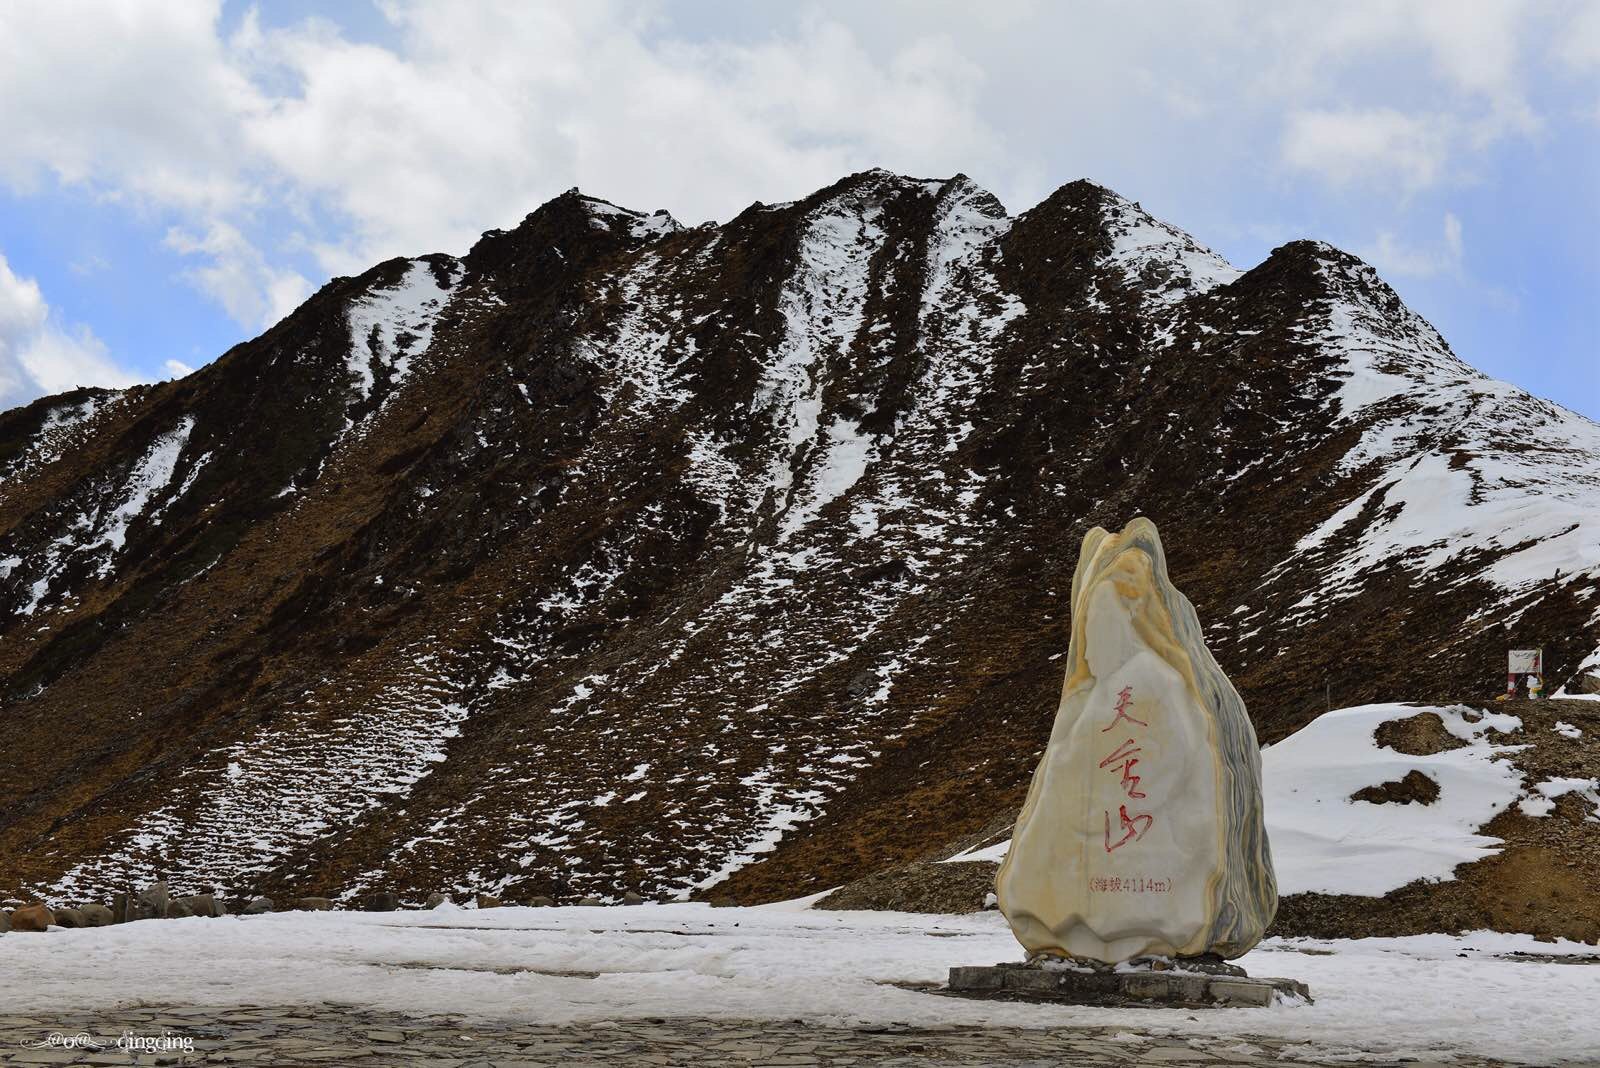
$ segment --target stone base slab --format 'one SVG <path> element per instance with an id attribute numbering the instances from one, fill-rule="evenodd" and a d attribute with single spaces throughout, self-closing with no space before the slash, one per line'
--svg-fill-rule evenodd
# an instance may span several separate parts
<path id="1" fill-rule="evenodd" d="M 951 967 L 946 993 L 959 996 L 1005 1000 L 1052 1001 L 1104 1005 L 1158 1004 L 1188 1007 L 1270 1006 L 1281 997 L 1312 1001 L 1308 987 L 1299 981 L 1280 978 L 1258 978 L 1177 970 L 1102 971 L 1009 963 L 990 966 Z"/>

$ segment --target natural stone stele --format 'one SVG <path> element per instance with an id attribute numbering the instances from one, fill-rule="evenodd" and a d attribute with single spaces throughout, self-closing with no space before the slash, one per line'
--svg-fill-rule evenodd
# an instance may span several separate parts
<path id="1" fill-rule="evenodd" d="M 999 905 L 1019 941 L 1031 953 L 1114 962 L 1147 955 L 1237 957 L 1256 945 L 1276 911 L 1276 885 L 1263 823 L 1259 747 L 1242 701 L 1205 646 L 1195 609 L 1170 581 L 1155 524 L 1140 517 L 1115 536 L 1098 527 L 1086 534 L 1072 585 L 1072 629 L 1063 691 L 1049 743 L 1039 764 L 996 884 Z"/>

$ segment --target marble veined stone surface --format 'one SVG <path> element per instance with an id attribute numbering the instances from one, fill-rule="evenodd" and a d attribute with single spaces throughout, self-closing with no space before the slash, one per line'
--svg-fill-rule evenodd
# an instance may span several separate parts
<path id="1" fill-rule="evenodd" d="M 1027 951 L 1118 962 L 1145 955 L 1242 955 L 1258 942 L 1277 909 L 1276 884 L 1263 822 L 1259 747 L 1242 700 L 1204 645 L 1196 610 L 1169 579 L 1156 525 L 1140 517 L 1116 535 L 1095 527 L 1084 540 L 1072 587 L 1072 629 L 1063 690 L 1050 741 L 1036 771 L 997 882 L 998 905 Z"/>

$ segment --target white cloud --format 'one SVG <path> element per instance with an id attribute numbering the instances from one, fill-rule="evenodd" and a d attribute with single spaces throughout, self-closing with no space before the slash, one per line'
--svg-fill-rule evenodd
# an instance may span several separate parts
<path id="1" fill-rule="evenodd" d="M 1441 274 L 1462 274 L 1464 248 L 1461 222 L 1454 213 L 1445 212 L 1438 240 L 1419 245 L 1406 242 L 1391 231 L 1380 231 L 1373 246 L 1362 251 L 1362 255 L 1382 273 L 1395 276 L 1429 277 Z"/>
<path id="2" fill-rule="evenodd" d="M 105 195 L 196 210 L 230 210 L 255 195 L 235 166 L 239 140 L 234 120 L 257 106 L 255 90 L 225 61 L 214 32 L 216 3 L 149 4 L 136 0 L 54 0 L 10 5 L 0 17 L 0 98 L 7 102 L 0 110 L 0 172 L 11 185 L 28 189 L 48 177 Z"/>
<path id="3" fill-rule="evenodd" d="M 1282 51 L 1271 69 L 1286 83 L 1304 89 L 1332 76 L 1338 82 L 1317 96 L 1374 97 L 1374 104 L 1290 103 L 1286 111 L 1280 157 L 1290 168 L 1311 171 L 1338 185 L 1358 180 L 1397 181 L 1410 191 L 1461 178 L 1473 159 L 1506 137 L 1538 135 L 1544 124 L 1527 100 L 1525 54 L 1530 37 L 1556 32 L 1548 10 L 1490 0 L 1417 0 L 1403 5 L 1369 1 L 1327 6 L 1305 26 L 1306 9 L 1293 4 L 1279 7 L 1277 18 L 1284 27 L 1300 21 L 1306 42 Z M 1394 71 L 1409 67 L 1428 72 L 1430 78 L 1396 78 Z"/>
<path id="4" fill-rule="evenodd" d="M 1289 116 L 1282 152 L 1284 161 L 1291 167 L 1311 171 L 1332 182 L 1343 183 L 1370 177 L 1398 181 L 1409 188 L 1421 188 L 1435 183 L 1447 154 L 1447 139 L 1443 132 L 1444 120 L 1407 116 L 1389 108 L 1362 111 L 1305 110 Z"/>
<path id="5" fill-rule="evenodd" d="M 1556 55 L 1575 71 L 1583 72 L 1600 66 L 1600 5 L 1588 3 L 1578 5 L 1569 22 L 1557 38 L 1554 49 Z"/>
<path id="6" fill-rule="evenodd" d="M 1568 24 L 1558 36 L 1553 51 L 1568 71 L 1582 79 L 1590 100 L 1584 110 L 1593 122 L 1600 123 L 1600 90 L 1589 80 L 1593 72 L 1600 69 L 1600 3 L 1579 4 Z"/>
<path id="7" fill-rule="evenodd" d="M 16 276 L 4 255 L 0 253 L 0 410 L 26 403 L 42 395 L 57 393 L 82 385 L 121 387 L 135 383 L 139 378 L 116 364 L 110 357 L 104 344 L 86 327 L 61 325 L 52 313 L 35 280 Z"/>
<path id="8" fill-rule="evenodd" d="M 202 256 L 207 262 L 188 271 L 188 276 L 202 290 L 217 299 L 237 322 L 253 327 L 265 328 L 277 322 L 311 292 L 311 283 L 296 271 L 271 267 L 261 253 L 235 228 L 228 223 L 213 221 L 203 233 L 192 233 L 179 228 L 170 229 L 164 242 L 166 246 L 182 254 Z"/>
<path id="9" fill-rule="evenodd" d="M 803 195 L 855 169 L 876 165 L 944 174 L 998 157 L 999 140 L 976 115 L 973 96 L 981 75 L 946 39 L 913 36 L 881 58 L 866 51 L 849 28 L 825 19 L 806 20 L 795 32 L 749 44 L 646 43 L 641 26 L 607 3 L 576 6 L 417 3 L 389 8 L 403 40 L 397 52 L 349 42 L 316 26 L 264 32 L 249 26 L 235 41 L 253 67 L 292 87 L 244 123 L 251 147 L 297 187 L 327 198 L 355 231 L 341 246 L 320 248 L 324 268 L 348 274 L 386 256 L 432 250 L 461 251 L 486 228 L 508 225 L 564 188 L 576 185 L 611 199 L 669 209 L 686 218 L 729 217 L 759 195 L 767 199 Z"/>
<path id="10" fill-rule="evenodd" d="M 1522 107 L 1519 66 L 1522 47 L 1532 20 L 1515 5 L 1495 0 L 1416 0 L 1406 5 L 1383 4 L 1400 23 L 1399 34 L 1413 34 L 1424 43 L 1436 70 L 1458 88 L 1493 99 L 1499 107 L 1514 111 Z"/>
<path id="11" fill-rule="evenodd" d="M 390 255 L 464 250 L 483 229 L 505 226 L 572 184 L 641 209 L 668 208 L 688 222 L 728 217 L 752 201 L 794 198 L 869 165 L 936 177 L 967 170 L 1018 208 L 1070 177 L 1096 176 L 1157 204 L 1240 179 L 1236 161 L 1276 157 L 1284 169 L 1343 185 L 1383 181 L 1413 191 L 1456 181 L 1495 143 L 1539 129 L 1527 88 L 1530 43 L 1549 54 L 1562 12 L 1489 0 L 1378 0 L 1246 7 L 1210 0 L 1178 4 L 877 4 L 814 0 L 803 9 L 739 7 L 739 15 L 648 5 L 384 0 L 387 46 L 352 41 L 327 20 L 272 27 L 252 12 L 225 35 L 218 2 L 43 1 L 6 6 L 0 19 L 0 181 L 19 191 L 60 183 L 155 216 L 171 247 L 194 259 L 186 277 L 252 330 L 295 306 L 319 274 L 355 273 Z M 1571 62 L 1588 62 L 1587 31 L 1572 34 Z"/>
<path id="12" fill-rule="evenodd" d="M 100 273 L 111 266 L 110 261 L 104 256 L 98 253 L 91 253 L 69 264 L 69 269 L 75 276 L 86 277 Z"/>
<path id="13" fill-rule="evenodd" d="M 1459 218 L 1453 213 L 1447 212 L 1444 217 L 1443 228 L 1445 245 L 1451 259 L 1459 264 L 1463 255 L 1462 227 Z"/>
<path id="14" fill-rule="evenodd" d="M 194 372 L 195 368 L 175 359 L 168 359 L 163 362 L 163 367 L 170 377 L 175 379 L 184 377 Z"/>
<path id="15" fill-rule="evenodd" d="M 124 0 L 102 9 L 67 1 L 16 7 L 0 15 L 0 178 L 15 189 L 37 189 L 47 177 L 172 219 L 166 245 L 198 260 L 186 276 L 244 326 L 260 327 L 305 298 L 311 283 L 286 265 L 296 250 L 309 251 L 327 273 L 355 273 L 390 255 L 463 250 L 484 230 L 507 225 L 572 184 L 619 201 L 669 207 L 684 218 L 728 217 L 755 197 L 800 196 L 855 169 L 879 165 L 943 175 L 1000 160 L 1000 139 L 978 116 L 974 99 L 983 75 L 946 36 L 913 33 L 881 52 L 871 52 L 840 21 L 817 17 L 751 43 L 687 42 L 659 37 L 660 25 L 615 4 L 533 5 L 507 0 L 466 5 L 429 0 L 381 5 L 399 40 L 393 50 L 347 40 L 327 21 L 264 29 L 253 10 L 229 39 L 222 39 L 218 4 L 153 5 Z M 275 223 L 284 217 L 297 228 L 286 234 Z"/>

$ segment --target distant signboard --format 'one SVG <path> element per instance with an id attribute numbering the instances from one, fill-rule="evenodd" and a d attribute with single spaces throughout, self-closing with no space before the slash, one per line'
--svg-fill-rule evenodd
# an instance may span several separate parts
<path id="1" fill-rule="evenodd" d="M 1542 649 L 1514 649 L 1509 651 L 1508 664 L 1508 674 L 1542 674 Z"/>

